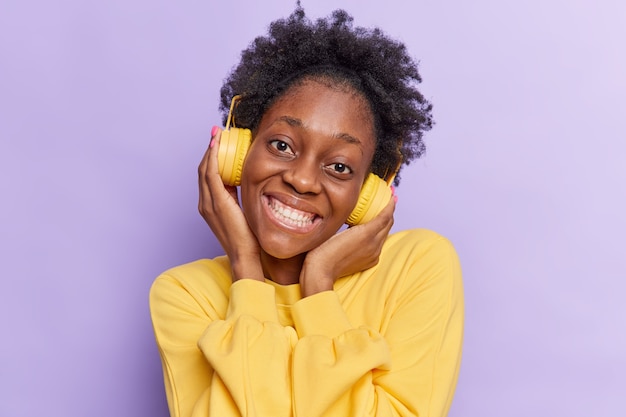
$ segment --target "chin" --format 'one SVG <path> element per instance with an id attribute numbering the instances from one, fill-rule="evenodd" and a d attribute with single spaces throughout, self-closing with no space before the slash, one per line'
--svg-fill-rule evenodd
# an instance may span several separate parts
<path id="1" fill-rule="evenodd" d="M 273 258 L 283 260 L 306 256 L 308 252 L 316 247 L 305 246 L 291 242 L 283 242 L 279 243 L 273 240 L 271 241 L 267 241 L 263 239 L 259 239 L 259 243 L 262 249 L 265 253 Z"/>
<path id="2" fill-rule="evenodd" d="M 289 259 L 300 256 L 304 256 L 310 251 L 316 248 L 332 237 L 339 229 L 341 225 L 337 226 L 328 224 L 326 220 L 318 216 L 308 223 L 304 224 L 295 222 L 273 212 L 268 204 L 263 204 L 263 209 L 258 217 L 256 222 L 252 222 L 252 229 L 263 251 L 270 256 L 277 259 Z"/>

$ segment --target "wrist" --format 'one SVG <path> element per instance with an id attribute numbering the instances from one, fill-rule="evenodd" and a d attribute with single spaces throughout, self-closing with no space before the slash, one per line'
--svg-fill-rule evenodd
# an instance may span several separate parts
<path id="1" fill-rule="evenodd" d="M 249 256 L 251 257 L 235 257 L 231 258 L 231 262 L 232 278 L 233 282 L 243 279 L 251 279 L 264 282 L 265 280 L 260 260 L 258 257 Z"/>
<path id="2" fill-rule="evenodd" d="M 307 297 L 321 292 L 334 290 L 333 289 L 335 279 L 333 275 L 318 268 L 307 266 L 306 261 L 302 269 L 300 277 L 300 284 L 302 297 Z"/>

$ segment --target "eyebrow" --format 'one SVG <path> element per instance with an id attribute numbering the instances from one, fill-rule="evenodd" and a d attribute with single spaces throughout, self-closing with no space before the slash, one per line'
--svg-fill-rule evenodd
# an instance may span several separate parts
<path id="1" fill-rule="evenodd" d="M 280 117 L 275 121 L 280 121 L 284 122 L 293 127 L 299 127 L 303 129 L 304 125 L 301 119 L 296 118 L 289 116 L 284 115 Z M 353 136 L 346 133 L 338 133 L 333 135 L 335 139 L 340 139 L 352 144 L 361 145 L 361 141 L 357 138 Z"/>

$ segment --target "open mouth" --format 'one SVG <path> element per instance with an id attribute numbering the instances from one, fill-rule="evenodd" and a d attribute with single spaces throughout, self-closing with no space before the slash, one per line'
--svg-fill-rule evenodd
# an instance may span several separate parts
<path id="1" fill-rule="evenodd" d="M 268 208 L 273 217 L 281 223 L 299 229 L 307 229 L 314 225 L 316 219 L 319 218 L 315 213 L 305 212 L 286 205 L 274 198 L 268 198 Z"/>

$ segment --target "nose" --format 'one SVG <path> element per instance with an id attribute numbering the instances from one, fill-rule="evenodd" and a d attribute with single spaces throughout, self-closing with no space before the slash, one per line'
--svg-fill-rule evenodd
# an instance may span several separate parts
<path id="1" fill-rule="evenodd" d="M 283 180 L 293 188 L 298 194 L 317 194 L 321 192 L 321 188 L 320 175 L 324 175 L 318 161 L 308 161 L 304 159 L 298 159 L 292 163 L 290 167 L 284 171 Z"/>

